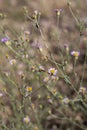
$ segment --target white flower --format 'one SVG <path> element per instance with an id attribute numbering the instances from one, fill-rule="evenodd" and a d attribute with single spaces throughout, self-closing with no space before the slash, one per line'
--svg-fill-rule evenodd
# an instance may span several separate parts
<path id="1" fill-rule="evenodd" d="M 84 87 L 80 87 L 79 92 L 79 93 L 83 93 L 83 95 L 86 91 L 86 88 Z"/>
<path id="2" fill-rule="evenodd" d="M 13 60 L 10 60 L 10 64 L 12 65 L 16 64 L 16 60 L 15 59 L 11 59 Z"/>
<path id="3" fill-rule="evenodd" d="M 23 120 L 25 123 L 29 123 L 30 121 L 30 120 L 29 116 L 27 116 L 23 118 Z"/>
<path id="4" fill-rule="evenodd" d="M 58 71 L 56 71 L 58 70 L 54 68 L 50 68 L 48 71 L 48 74 L 56 76 Z"/>
<path id="5" fill-rule="evenodd" d="M 70 102 L 69 98 L 65 97 L 67 98 L 65 98 L 61 101 L 66 104 L 68 104 Z"/>

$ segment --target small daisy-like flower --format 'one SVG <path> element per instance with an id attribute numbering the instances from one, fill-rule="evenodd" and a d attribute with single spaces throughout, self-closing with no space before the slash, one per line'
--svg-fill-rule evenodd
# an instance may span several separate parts
<path id="1" fill-rule="evenodd" d="M 8 37 L 5 37 L 1 39 L 2 44 L 3 43 L 5 43 L 10 39 Z"/>
<path id="2" fill-rule="evenodd" d="M 50 77 L 48 76 L 46 77 L 45 77 L 43 81 L 46 83 L 49 81 Z"/>
<path id="3" fill-rule="evenodd" d="M 62 11 L 62 9 L 54 9 L 54 10 L 59 17 Z"/>
<path id="4" fill-rule="evenodd" d="M 32 92 L 32 87 L 26 87 L 26 91 L 28 92 Z"/>
<path id="5" fill-rule="evenodd" d="M 80 56 L 80 52 L 78 51 L 72 51 L 71 54 L 73 56 L 76 58 L 78 58 Z"/>
<path id="6" fill-rule="evenodd" d="M 42 65 L 40 66 L 39 67 L 39 71 L 45 71 L 45 69 Z"/>
<path id="7" fill-rule="evenodd" d="M 16 60 L 15 59 L 11 59 L 13 60 L 10 60 L 10 64 L 12 65 L 16 64 Z"/>
<path id="8" fill-rule="evenodd" d="M 84 87 L 80 87 L 79 92 L 80 93 L 85 94 L 86 92 L 86 88 Z"/>
<path id="9" fill-rule="evenodd" d="M 24 34 L 28 36 L 30 35 L 30 32 L 28 31 L 24 31 Z"/>
<path id="10" fill-rule="evenodd" d="M 68 104 L 70 102 L 69 98 L 65 97 L 67 98 L 65 98 L 61 101 L 66 104 Z"/>
<path id="11" fill-rule="evenodd" d="M 58 72 L 57 69 L 53 68 L 50 68 L 48 71 L 48 75 L 49 73 L 52 77 L 52 75 L 55 76 L 56 76 Z"/>
<path id="12" fill-rule="evenodd" d="M 29 116 L 27 116 L 23 118 L 23 120 L 25 123 L 29 123 L 30 121 L 30 120 Z"/>

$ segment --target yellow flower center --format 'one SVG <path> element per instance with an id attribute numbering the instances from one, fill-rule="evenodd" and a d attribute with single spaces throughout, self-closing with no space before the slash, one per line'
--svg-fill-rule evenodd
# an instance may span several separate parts
<path id="1" fill-rule="evenodd" d="M 78 51 L 77 53 L 76 51 L 74 54 L 75 57 L 78 57 L 79 55 Z"/>
<path id="2" fill-rule="evenodd" d="M 28 92 L 32 92 L 32 87 L 27 87 L 26 90 Z"/>
<path id="3" fill-rule="evenodd" d="M 50 73 L 54 74 L 55 70 L 53 69 L 49 71 L 52 72 Z"/>

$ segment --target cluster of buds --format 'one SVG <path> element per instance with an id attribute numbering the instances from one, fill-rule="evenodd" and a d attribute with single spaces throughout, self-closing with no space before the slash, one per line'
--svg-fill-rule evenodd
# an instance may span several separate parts
<path id="1" fill-rule="evenodd" d="M 24 39 L 27 41 L 25 42 L 29 42 L 30 38 L 29 40 L 30 32 L 31 31 L 26 31 L 28 30 L 24 31 Z"/>
<path id="2" fill-rule="evenodd" d="M 33 19 L 38 20 L 40 20 L 37 18 L 39 18 L 41 14 L 42 13 L 37 11 L 37 10 L 35 10 L 33 15 Z"/>

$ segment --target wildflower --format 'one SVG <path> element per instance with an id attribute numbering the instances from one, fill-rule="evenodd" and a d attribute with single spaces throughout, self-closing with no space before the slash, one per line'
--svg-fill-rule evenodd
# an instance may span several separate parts
<path id="1" fill-rule="evenodd" d="M 54 68 L 50 68 L 48 71 L 48 75 L 49 73 L 52 77 L 52 75 L 55 76 L 56 76 L 56 75 L 58 71 Z"/>
<path id="2" fill-rule="evenodd" d="M 28 92 L 32 92 L 32 87 L 26 87 L 26 91 Z"/>
<path id="3" fill-rule="evenodd" d="M 3 43 L 5 43 L 10 39 L 8 37 L 5 37 L 1 39 L 2 44 Z"/>
<path id="4" fill-rule="evenodd" d="M 56 11 L 57 16 L 60 16 L 60 14 L 62 11 L 62 9 L 54 9 L 55 13 Z"/>
<path id="5" fill-rule="evenodd" d="M 66 50 L 66 52 L 69 52 L 69 47 L 66 43 L 64 46 L 64 47 Z"/>
<path id="6" fill-rule="evenodd" d="M 34 19 L 37 20 L 38 20 L 38 16 L 42 15 L 41 14 L 41 12 L 40 12 L 36 10 L 35 9 L 33 16 Z"/>
<path id="7" fill-rule="evenodd" d="M 46 77 L 45 77 L 43 81 L 46 83 L 49 81 L 50 77 L 48 76 Z"/>
<path id="8" fill-rule="evenodd" d="M 29 34 L 30 36 L 30 32 L 28 31 L 24 31 L 24 34 L 28 36 Z"/>
<path id="9" fill-rule="evenodd" d="M 0 93 L 0 97 L 4 96 L 3 95 L 3 93 Z"/>
<path id="10" fill-rule="evenodd" d="M 39 71 L 45 71 L 45 69 L 42 65 L 40 66 L 39 67 Z"/>
<path id="11" fill-rule="evenodd" d="M 24 31 L 24 38 L 26 41 L 27 42 L 31 41 L 30 40 L 29 36 L 30 34 L 30 32 L 28 31 Z"/>
<path id="12" fill-rule="evenodd" d="M 53 89 L 52 92 L 55 96 L 57 94 L 57 90 L 55 89 Z"/>
<path id="13" fill-rule="evenodd" d="M 70 102 L 69 98 L 65 97 L 67 98 L 65 98 L 61 101 L 66 104 L 68 104 Z"/>
<path id="14" fill-rule="evenodd" d="M 23 120 L 25 123 L 29 123 L 30 121 L 30 120 L 29 116 L 27 116 L 23 118 Z"/>
<path id="15" fill-rule="evenodd" d="M 16 64 L 16 60 L 15 59 L 11 59 L 13 60 L 10 60 L 10 64 L 12 65 Z"/>
<path id="16" fill-rule="evenodd" d="M 78 51 L 73 51 L 72 50 L 71 55 L 74 56 L 77 60 L 80 55 L 80 52 Z"/>
<path id="17" fill-rule="evenodd" d="M 47 100 L 51 105 L 53 102 L 51 98 L 50 95 L 47 96 Z"/>
<path id="18" fill-rule="evenodd" d="M 36 72 L 37 70 L 36 66 L 32 66 L 31 69 L 33 72 Z"/>
<path id="19" fill-rule="evenodd" d="M 85 94 L 86 92 L 86 88 L 84 87 L 80 87 L 79 92 L 80 93 Z"/>

